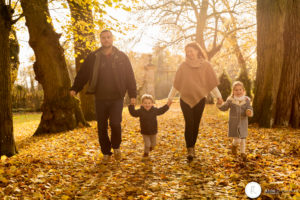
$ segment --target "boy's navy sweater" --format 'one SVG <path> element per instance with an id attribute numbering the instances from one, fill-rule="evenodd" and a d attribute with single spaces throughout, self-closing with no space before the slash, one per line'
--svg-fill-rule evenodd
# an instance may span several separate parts
<path id="1" fill-rule="evenodd" d="M 134 105 L 129 105 L 128 107 L 130 114 L 134 117 L 139 117 L 140 119 L 141 134 L 150 135 L 158 134 L 157 133 L 157 118 L 156 116 L 164 114 L 169 108 L 168 105 L 164 105 L 163 107 L 157 108 L 153 106 L 152 107 L 148 112 L 144 107 L 141 106 L 140 109 L 135 109 Z"/>

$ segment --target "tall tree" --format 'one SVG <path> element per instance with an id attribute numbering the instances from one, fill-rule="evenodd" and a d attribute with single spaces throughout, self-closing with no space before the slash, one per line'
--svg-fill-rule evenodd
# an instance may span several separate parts
<path id="1" fill-rule="evenodd" d="M 258 61 L 256 80 L 256 90 L 253 104 L 254 110 L 253 122 L 258 122 L 261 127 L 272 127 L 275 125 L 281 125 L 286 126 L 291 125 L 296 128 L 299 128 L 299 119 L 300 86 L 299 82 L 300 78 L 299 43 L 300 0 L 294 0 L 288 1 L 282 0 L 257 0 L 257 63 Z"/>
<path id="2" fill-rule="evenodd" d="M 197 41 L 206 52 L 209 59 L 215 56 L 220 50 L 226 38 L 240 28 L 228 30 L 226 26 L 222 25 L 222 21 L 221 18 L 229 13 L 234 13 L 243 2 L 236 0 L 230 5 L 230 9 L 227 9 L 225 5 L 221 1 L 215 0 L 189 0 L 185 1 L 177 0 L 153 1 L 151 2 L 144 0 L 145 6 L 141 9 L 142 15 L 146 17 L 147 21 L 151 21 L 155 24 L 163 25 L 168 31 L 172 32 L 171 37 L 168 37 L 168 41 L 160 41 L 166 45 L 171 45 L 179 43 L 183 41 Z M 146 11 L 150 11 L 152 15 L 147 15 Z"/>
<path id="3" fill-rule="evenodd" d="M 282 71 L 280 83 L 277 100 L 276 115 L 275 124 L 280 125 L 286 126 L 290 125 L 295 128 L 300 128 L 300 58 L 300 0 L 291 0 L 286 2 L 286 16 L 284 26 L 283 38 L 284 42 L 284 50 Z"/>
<path id="4" fill-rule="evenodd" d="M 232 45 L 233 49 L 233 51 L 237 59 L 238 64 L 239 68 L 239 74 L 237 78 L 239 81 L 243 82 L 246 92 L 249 97 L 252 97 L 251 90 L 251 81 L 249 78 L 248 74 L 246 61 L 245 57 L 242 52 L 242 50 L 238 42 L 238 31 L 235 30 L 239 30 L 238 26 L 238 22 L 233 12 L 229 12 L 230 18 L 230 24 L 227 25 L 229 26 L 228 30 L 229 30 L 233 29 L 232 34 L 229 35 L 227 39 Z M 230 2 L 227 0 L 222 0 L 223 3 L 229 11 L 231 9 L 230 6 Z M 249 25 L 249 26 L 245 28 L 248 28 L 254 25 Z"/>
<path id="5" fill-rule="evenodd" d="M 11 71 L 11 75 L 12 83 L 14 83 L 17 78 L 18 71 L 19 65 L 19 45 L 16 33 L 16 31 L 12 29 L 10 33 L 9 45 L 10 53 L 10 59 Z"/>
<path id="6" fill-rule="evenodd" d="M 0 52 L 0 100 L 1 98 L 0 105 L 0 155 L 12 156 L 17 153 L 13 132 L 12 107 L 11 93 L 12 83 L 11 73 L 10 50 L 9 36 L 12 30 L 12 26 L 19 18 L 13 19 L 14 8 L 11 4 L 11 1 L 9 1 L 9 4 L 5 4 L 6 1 L 0 0 Z"/>
<path id="7" fill-rule="evenodd" d="M 58 132 L 73 129 L 79 124 L 87 125 L 79 106 L 79 101 L 69 95 L 69 89 L 71 85 L 63 50 L 59 42 L 60 35 L 54 31 L 49 13 L 47 0 L 41 0 L 37 1 L 33 0 L 21 0 L 21 4 L 26 20 L 26 24 L 28 28 L 30 37 L 29 42 L 35 53 L 36 61 L 34 64 L 34 69 L 37 81 L 42 85 L 44 93 L 44 101 L 42 105 L 42 117 L 39 126 L 34 135 L 38 135 L 43 133 Z"/>
<path id="8" fill-rule="evenodd" d="M 73 0 L 67 0 L 70 8 L 71 14 L 72 29 L 74 38 L 74 46 L 76 58 L 75 59 L 76 71 L 78 72 L 80 68 L 81 64 L 86 57 L 95 47 L 95 37 L 94 32 L 95 34 L 94 26 L 91 1 Z M 86 120 L 95 120 L 96 118 L 95 110 L 94 105 L 94 97 L 91 95 L 86 95 L 87 86 L 85 86 L 83 90 L 80 92 L 80 96 L 81 106 L 83 112 Z"/>

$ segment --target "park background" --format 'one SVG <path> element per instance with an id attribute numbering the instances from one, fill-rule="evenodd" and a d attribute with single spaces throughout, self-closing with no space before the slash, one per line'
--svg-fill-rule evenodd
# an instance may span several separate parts
<path id="1" fill-rule="evenodd" d="M 250 181 L 260 182 L 263 189 L 262 199 L 299 199 L 299 179 L 300 69 L 299 56 L 300 38 L 299 1 L 269 0 L 234 0 L 140 1 L 44 0 L 0 0 L 0 86 L 0 135 L 1 153 L 0 171 L 1 197 L 11 199 L 27 198 L 44 199 L 74 199 L 78 198 L 119 199 L 135 198 L 140 199 L 168 199 L 229 198 L 236 199 L 245 198 L 244 187 Z M 192 41 L 197 41 L 205 51 L 220 79 L 220 90 L 224 99 L 230 94 L 232 81 L 241 80 L 246 86 L 247 94 L 253 101 L 254 113 L 249 130 L 249 138 L 247 147 L 249 163 L 241 163 L 239 159 L 232 157 L 228 151 L 230 141 L 226 136 L 228 113 L 222 113 L 216 109 L 211 98 L 208 99 L 203 121 L 200 128 L 197 152 L 200 158 L 190 165 L 184 162 L 185 152 L 183 145 L 183 122 L 178 102 L 173 105 L 169 112 L 160 118 L 160 145 L 149 164 L 140 161 L 142 144 L 137 121 L 129 116 L 124 107 L 123 138 L 122 148 L 124 156 L 123 163 L 113 163 L 110 167 L 101 165 L 96 130 L 93 97 L 85 95 L 84 91 L 80 93 L 79 98 L 71 98 L 68 92 L 75 75 L 87 54 L 99 47 L 99 33 L 104 29 L 112 30 L 115 36 L 115 45 L 127 53 L 132 63 L 137 81 L 138 97 L 146 92 L 156 97 L 158 106 L 165 103 L 176 69 L 184 59 L 184 45 Z"/>

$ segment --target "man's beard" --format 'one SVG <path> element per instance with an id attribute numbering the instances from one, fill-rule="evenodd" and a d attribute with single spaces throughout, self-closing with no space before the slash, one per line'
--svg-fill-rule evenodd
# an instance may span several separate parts
<path id="1" fill-rule="evenodd" d="M 108 49 L 112 47 L 114 45 L 111 44 L 109 45 L 105 45 L 101 46 L 105 49 Z"/>

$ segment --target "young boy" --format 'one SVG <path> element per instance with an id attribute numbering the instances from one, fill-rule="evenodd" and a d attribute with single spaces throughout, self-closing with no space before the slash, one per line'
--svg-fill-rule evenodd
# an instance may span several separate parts
<path id="1" fill-rule="evenodd" d="M 142 134 L 144 142 L 144 153 L 143 157 L 147 157 L 149 156 L 149 152 L 153 150 L 156 144 L 157 126 L 157 118 L 156 116 L 164 114 L 169 108 L 170 104 L 172 103 L 169 103 L 159 108 L 153 107 L 154 101 L 152 96 L 148 94 L 144 94 L 141 99 L 142 103 L 141 108 L 136 110 L 134 106 L 135 105 L 129 105 L 128 110 L 129 108 L 129 113 L 134 117 L 139 117 L 140 119 L 141 134 Z"/>

